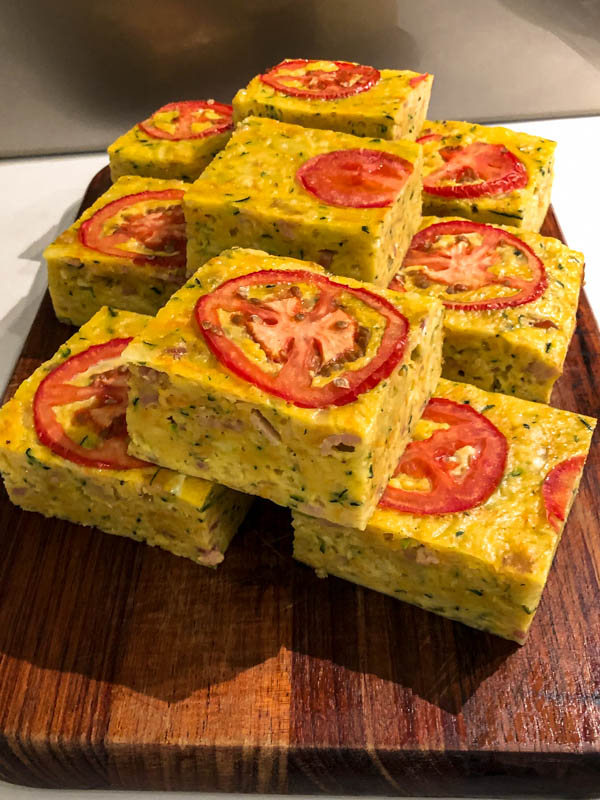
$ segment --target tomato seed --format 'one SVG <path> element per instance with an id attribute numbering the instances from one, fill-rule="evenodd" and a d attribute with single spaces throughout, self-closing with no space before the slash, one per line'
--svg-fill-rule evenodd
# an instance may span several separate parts
<path id="1" fill-rule="evenodd" d="M 336 386 L 340 388 L 344 388 L 348 389 L 350 386 L 348 379 L 343 377 L 337 377 L 339 378 L 334 378 L 332 382 Z"/>

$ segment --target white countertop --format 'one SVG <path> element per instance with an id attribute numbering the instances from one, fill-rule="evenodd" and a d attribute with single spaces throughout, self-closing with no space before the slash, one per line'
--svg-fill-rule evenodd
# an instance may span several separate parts
<path id="1" fill-rule="evenodd" d="M 71 222 L 89 180 L 107 161 L 106 154 L 99 154 L 5 160 L 0 162 L 0 311 L 0 393 L 5 386 L 32 322 L 46 287 L 45 269 L 42 260 L 43 249 Z M 596 156 L 600 134 L 600 116 L 506 124 L 518 130 L 557 140 L 556 171 L 552 202 L 568 243 L 586 254 L 586 290 L 597 319 L 600 319 L 600 235 L 598 231 L 597 189 L 600 179 L 600 170 Z M 103 791 L 70 792 L 32 789 L 0 783 L 0 800 L 32 800 L 59 797 L 71 800 L 107 800 L 114 797 L 114 793 Z M 118 799 L 152 800 L 169 796 L 164 792 L 119 792 Z M 177 798 L 184 800 L 198 796 L 188 793 L 178 793 Z M 215 799 L 239 797 L 231 795 L 207 795 Z"/>

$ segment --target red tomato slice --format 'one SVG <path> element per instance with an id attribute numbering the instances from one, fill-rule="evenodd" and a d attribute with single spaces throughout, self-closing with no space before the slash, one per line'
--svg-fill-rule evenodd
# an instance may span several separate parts
<path id="1" fill-rule="evenodd" d="M 425 142 L 432 141 L 438 141 L 443 138 L 442 134 L 430 132 L 430 130 L 426 130 L 420 137 L 416 139 L 416 143 L 424 144 Z"/>
<path id="2" fill-rule="evenodd" d="M 148 464 L 128 455 L 127 448 L 129 440 L 125 419 L 125 412 L 127 404 L 127 367 L 123 365 L 101 372 L 102 361 L 118 358 L 132 338 L 117 338 L 108 342 L 93 346 L 67 360 L 52 370 L 41 382 L 35 394 L 33 406 L 35 431 L 40 442 L 61 457 L 79 464 L 96 468 L 119 469 L 128 469 L 148 466 Z M 57 418 L 54 408 L 89 399 L 90 404 L 72 414 L 79 423 L 91 429 L 103 441 L 94 448 L 87 448 L 71 439 Z M 93 370 L 85 385 L 76 385 L 72 382 L 88 370 Z"/>
<path id="3" fill-rule="evenodd" d="M 233 129 L 233 109 L 231 105 L 224 104 L 213 101 L 181 101 L 167 104 L 158 109 L 150 118 L 139 123 L 139 127 L 148 135 L 154 138 L 176 141 L 186 139 L 197 139 L 223 133 Z"/>
<path id="4" fill-rule="evenodd" d="M 565 520 L 570 501 L 579 475 L 583 469 L 585 462 L 585 456 L 576 456 L 558 463 L 545 477 L 542 487 L 542 494 L 547 517 L 550 524 L 558 531 Z"/>
<path id="5" fill-rule="evenodd" d="M 345 286 L 319 274 L 301 270 L 262 270 L 229 280 L 197 301 L 195 313 L 199 327 L 212 353 L 228 369 L 248 382 L 299 407 L 314 408 L 348 404 L 389 376 L 402 359 L 407 341 L 409 325 L 405 317 L 385 299 L 365 289 Z M 366 350 L 357 321 L 344 306 L 344 296 L 348 296 L 377 311 L 386 324 L 378 349 L 365 365 L 356 369 L 342 368 L 331 381 L 319 385 L 314 379 L 330 374 L 331 369 L 363 357 Z M 251 360 L 240 346 L 226 334 L 221 322 L 220 312 L 231 314 L 230 321 L 257 342 L 268 358 L 269 366 L 283 364 L 278 371 L 265 370 L 258 361 Z M 283 284 L 290 289 L 284 295 L 261 301 L 248 295 L 253 288 L 275 288 Z M 313 306 L 303 299 L 303 291 L 299 283 L 319 292 Z"/>
<path id="6" fill-rule="evenodd" d="M 414 88 L 423 81 L 429 77 L 429 73 L 423 73 L 412 77 L 409 81 L 409 85 Z"/>
<path id="7" fill-rule="evenodd" d="M 260 76 L 262 82 L 287 95 L 321 99 L 336 99 L 355 95 L 368 90 L 380 80 L 380 72 L 373 67 L 342 61 L 328 61 L 297 59 L 283 61 Z"/>
<path id="8" fill-rule="evenodd" d="M 389 153 L 371 149 L 358 148 L 354 149 L 339 150 L 318 155 L 305 162 L 298 170 L 296 174 L 298 180 L 305 189 L 324 202 L 334 206 L 361 208 L 389 206 L 393 203 L 412 172 L 413 166 L 409 161 Z"/>
<path id="9" fill-rule="evenodd" d="M 442 147 L 439 152 L 446 164 L 425 176 L 423 186 L 427 193 L 447 197 L 470 198 L 507 193 L 526 186 L 528 182 L 528 173 L 524 163 L 503 145 L 475 142 L 466 146 Z"/>
<path id="10" fill-rule="evenodd" d="M 125 196 L 105 205 L 81 225 L 78 236 L 81 243 L 90 248 L 109 255 L 131 259 L 137 264 L 146 263 L 168 268 L 180 268 L 186 265 L 186 232 L 183 208 L 181 202 L 184 192 L 176 189 L 159 191 L 147 191 Z"/>
<path id="11" fill-rule="evenodd" d="M 544 265 L 529 246 L 520 239 L 504 230 L 487 225 L 464 220 L 434 223 L 418 232 L 413 239 L 403 263 L 402 270 L 389 286 L 396 290 L 404 290 L 402 276 L 406 268 L 420 266 L 419 273 L 428 281 L 447 285 L 455 299 L 442 301 L 447 308 L 472 311 L 491 310 L 516 306 L 531 302 L 541 296 L 547 287 L 547 278 Z M 497 284 L 515 290 L 512 294 L 487 300 L 470 300 L 464 297 L 466 292 Z M 529 273 L 529 278 L 519 274 L 496 274 L 491 270 L 502 263 L 502 254 L 505 249 L 508 253 L 506 264 L 518 258 Z M 449 235 L 454 237 L 451 243 L 438 244 L 440 237 Z"/>
<path id="12" fill-rule="evenodd" d="M 428 480 L 430 488 L 424 491 L 408 490 L 388 485 L 378 505 L 397 511 L 421 515 L 437 515 L 468 510 L 485 502 L 497 488 L 504 472 L 509 445 L 504 435 L 486 417 L 469 406 L 443 398 L 434 397 L 430 401 L 421 418 L 448 425 L 447 428 L 436 429 L 428 439 L 412 442 L 408 445 L 397 466 L 394 476 L 405 475 L 415 479 Z M 460 462 L 455 456 L 464 447 L 470 448 L 466 466 L 462 470 Z"/>

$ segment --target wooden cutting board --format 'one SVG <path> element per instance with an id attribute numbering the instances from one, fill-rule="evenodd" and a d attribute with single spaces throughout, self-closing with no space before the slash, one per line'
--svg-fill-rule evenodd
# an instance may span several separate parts
<path id="1" fill-rule="evenodd" d="M 597 435 L 585 475 L 528 642 L 522 648 L 337 579 L 318 580 L 311 570 L 293 561 L 289 511 L 258 500 L 217 571 L 211 571 L 161 551 L 14 508 L 2 490 L 0 512 L 0 778 L 37 787 L 167 789 L 445 796 L 538 794 L 542 796 L 580 797 L 600 794 L 600 440 Z M 552 397 L 556 406 L 600 416 L 600 336 L 585 295 L 581 298 L 577 328 L 563 376 Z M 72 330 L 56 322 L 46 295 L 16 368 L 8 394 L 69 336 Z M 563 238 L 551 211 L 542 232 Z M 103 188 L 106 173 L 95 181 L 86 203 Z"/>

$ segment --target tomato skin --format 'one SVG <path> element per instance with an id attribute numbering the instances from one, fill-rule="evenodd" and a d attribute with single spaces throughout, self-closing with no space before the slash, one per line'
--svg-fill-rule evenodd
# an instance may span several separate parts
<path id="1" fill-rule="evenodd" d="M 209 348 L 218 361 L 239 377 L 262 390 L 301 408 L 322 408 L 333 405 L 340 406 L 353 402 L 359 395 L 372 389 L 381 381 L 388 377 L 403 358 L 408 339 L 409 325 L 407 319 L 387 300 L 365 289 L 346 286 L 338 283 L 321 274 L 300 270 L 262 270 L 227 280 L 212 292 L 199 298 L 195 308 L 195 318 Z M 245 355 L 239 347 L 223 333 L 218 313 L 219 309 L 257 313 L 257 307 L 249 305 L 236 296 L 239 289 L 257 285 L 299 283 L 316 284 L 322 292 L 315 308 L 305 314 L 307 323 L 323 318 L 335 307 L 335 298 L 344 292 L 353 295 L 382 314 L 388 320 L 378 351 L 368 364 L 357 370 L 348 370 L 342 374 L 345 381 L 341 386 L 330 382 L 321 387 L 313 387 L 310 372 L 310 359 L 314 352 L 313 343 L 294 339 L 289 355 L 280 372 L 274 376 L 263 371 Z"/>
<path id="2" fill-rule="evenodd" d="M 442 300 L 444 305 L 448 309 L 467 311 L 496 310 L 509 307 L 514 307 L 532 302 L 542 296 L 548 285 L 546 270 L 542 262 L 530 247 L 522 240 L 506 231 L 486 224 L 463 220 L 450 220 L 445 222 L 435 223 L 421 230 L 414 236 L 404 260 L 403 266 L 421 265 L 426 266 L 431 263 L 439 262 L 449 250 L 437 251 L 430 247 L 437 237 L 446 235 L 463 236 L 474 233 L 481 234 L 484 245 L 493 253 L 493 246 L 502 241 L 523 253 L 527 258 L 532 277 L 528 280 L 524 279 L 508 278 L 518 290 L 514 295 L 494 299 L 463 302 Z M 469 275 L 466 269 L 455 277 L 456 283 L 464 283 L 469 289 Z M 389 286 L 397 291 L 406 291 L 397 275 Z M 428 279 L 436 282 L 436 273 L 430 270 L 425 274 Z M 453 282 L 442 279 L 443 270 L 438 273 L 437 282 Z M 486 281 L 492 285 L 491 273 L 487 273 L 491 278 Z"/>
<path id="3" fill-rule="evenodd" d="M 403 187 L 413 170 L 413 165 L 405 159 L 383 151 L 360 148 L 353 148 L 320 154 L 306 161 L 298 170 L 296 174 L 297 179 L 304 189 L 322 201 L 340 207 L 364 208 L 385 207 L 392 204 Z"/>
<path id="4" fill-rule="evenodd" d="M 125 196 L 106 204 L 81 224 L 78 233 L 79 241 L 87 247 L 105 254 L 132 260 L 136 264 L 150 264 L 161 267 L 178 269 L 186 265 L 185 235 L 185 223 L 181 201 L 185 191 L 173 189 L 155 191 L 147 191 Z M 155 199 L 173 207 L 173 214 L 177 214 L 175 244 L 177 248 L 170 256 L 135 253 L 121 246 L 132 237 L 126 232 L 116 232 L 108 235 L 104 234 L 103 227 L 113 217 L 130 207 L 133 214 L 136 204 Z M 167 209 L 162 215 L 167 234 L 172 224 Z"/>
<path id="5" fill-rule="evenodd" d="M 318 63 L 319 60 L 296 59 L 282 61 L 265 73 L 260 75 L 260 80 L 274 89 L 284 94 L 292 96 L 325 100 L 342 98 L 352 96 L 366 91 L 376 84 L 380 79 L 380 73 L 376 68 L 343 61 L 329 61 L 337 67 L 334 71 L 314 70 L 307 69 L 311 64 Z M 293 79 L 286 72 L 290 70 L 304 70 L 304 74 L 295 77 L 305 88 L 288 86 L 282 81 L 286 78 Z M 355 75 L 359 77 L 352 85 L 350 81 Z"/>
<path id="6" fill-rule="evenodd" d="M 429 141 L 439 141 L 444 137 L 438 133 L 429 132 L 431 133 L 426 133 L 416 139 L 416 143 L 423 144 Z"/>
<path id="7" fill-rule="evenodd" d="M 526 186 L 529 179 L 527 169 L 521 160 L 504 146 L 480 142 L 475 142 L 466 146 L 444 147 L 439 152 L 447 163 L 424 177 L 423 188 L 426 193 L 444 197 L 459 198 L 474 198 L 509 193 Z M 450 184 L 441 184 L 444 179 L 460 179 L 467 170 L 476 177 L 481 177 L 481 182 L 465 182 Z"/>
<path id="8" fill-rule="evenodd" d="M 428 439 L 412 442 L 408 445 L 397 466 L 394 477 L 401 474 L 430 479 L 430 491 L 411 491 L 388 485 L 379 503 L 380 507 L 400 512 L 421 515 L 439 515 L 464 511 L 482 504 L 493 494 L 499 484 L 505 469 L 508 451 L 508 444 L 504 434 L 483 415 L 468 405 L 455 402 L 445 398 L 433 397 L 423 413 L 423 419 L 448 424 L 449 428 L 435 430 Z M 465 446 L 474 447 L 475 455 L 461 481 L 450 473 L 455 464 L 449 460 L 456 451 Z"/>
<path id="9" fill-rule="evenodd" d="M 68 437 L 55 415 L 53 407 L 61 404 L 92 398 L 102 394 L 103 389 L 93 386 L 74 386 L 69 383 L 76 375 L 89 369 L 99 361 L 119 356 L 132 339 L 130 337 L 114 339 L 98 345 L 93 345 L 86 350 L 72 356 L 49 372 L 37 388 L 33 403 L 34 426 L 39 441 L 57 455 L 65 459 L 81 465 L 101 469 L 116 469 L 120 470 L 147 467 L 147 463 L 128 455 L 127 450 L 128 438 L 126 431 L 110 436 L 97 448 L 91 449 L 85 448 Z M 123 392 L 111 393 L 110 387 L 105 390 L 109 395 L 111 403 L 117 404 L 119 399 L 123 405 Z"/>
<path id="10" fill-rule="evenodd" d="M 233 129 L 233 106 L 216 102 L 200 101 L 180 101 L 166 104 L 157 110 L 150 118 L 139 123 L 138 127 L 149 136 L 153 138 L 175 141 L 206 138 L 210 136 L 220 134 Z M 175 131 L 170 133 L 159 128 L 152 124 L 152 119 L 156 114 L 171 111 L 179 111 L 179 117 Z M 222 120 L 215 121 L 211 127 L 201 131 L 192 131 L 192 125 L 195 120 L 194 114 L 203 111 L 212 111 L 222 115 Z"/>
<path id="11" fill-rule="evenodd" d="M 423 73 L 413 77 L 409 80 L 409 84 L 413 89 L 429 77 L 429 73 Z"/>
<path id="12" fill-rule="evenodd" d="M 585 462 L 585 456 L 576 456 L 565 460 L 554 466 L 546 476 L 542 485 L 542 495 L 547 518 L 552 527 L 558 532 L 566 518 L 568 508 L 577 478 L 583 469 Z"/>

